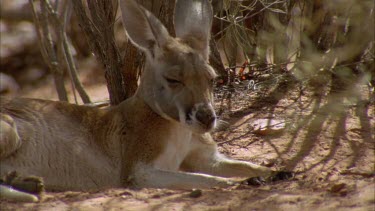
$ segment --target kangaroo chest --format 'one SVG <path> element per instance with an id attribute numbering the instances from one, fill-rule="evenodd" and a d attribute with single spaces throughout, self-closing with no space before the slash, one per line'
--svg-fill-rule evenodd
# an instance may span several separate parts
<path id="1" fill-rule="evenodd" d="M 153 163 L 153 166 L 160 169 L 172 171 L 177 171 L 190 150 L 191 141 L 192 133 L 184 128 L 179 128 L 168 136 L 164 143 L 165 143 L 163 149 L 156 159 Z"/>

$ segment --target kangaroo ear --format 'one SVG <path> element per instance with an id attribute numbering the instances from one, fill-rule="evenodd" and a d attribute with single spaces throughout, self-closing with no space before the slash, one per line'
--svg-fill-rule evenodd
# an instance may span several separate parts
<path id="1" fill-rule="evenodd" d="M 181 38 L 188 42 L 190 46 L 197 50 L 201 51 L 204 57 L 208 60 L 209 48 L 209 42 L 212 22 L 213 14 L 211 3 L 207 0 L 177 0 L 176 5 L 174 17 L 174 21 L 176 33 L 176 36 Z"/>
<path id="2" fill-rule="evenodd" d="M 147 56 L 154 57 L 155 52 L 155 48 L 165 45 L 170 36 L 167 30 L 157 17 L 155 16 L 133 0 L 120 0 L 120 4 L 122 15 L 123 24 L 128 36 L 132 42 L 140 49 L 145 52 Z"/>

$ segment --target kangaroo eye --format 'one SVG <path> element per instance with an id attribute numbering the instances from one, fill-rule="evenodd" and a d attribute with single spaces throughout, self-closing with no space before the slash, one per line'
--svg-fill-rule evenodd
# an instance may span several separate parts
<path id="1" fill-rule="evenodd" d="M 169 83 L 173 84 L 178 83 L 182 83 L 179 81 L 174 79 L 166 78 L 166 81 Z"/>
<path id="2" fill-rule="evenodd" d="M 175 86 L 179 85 L 183 85 L 184 84 L 180 81 L 175 79 L 169 78 L 165 78 L 165 79 L 168 83 L 170 85 Z"/>

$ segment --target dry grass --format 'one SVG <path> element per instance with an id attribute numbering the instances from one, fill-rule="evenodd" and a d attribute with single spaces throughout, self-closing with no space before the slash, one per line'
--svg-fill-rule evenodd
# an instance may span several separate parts
<path id="1" fill-rule="evenodd" d="M 266 70 L 274 75 L 284 71 L 300 81 L 312 80 L 322 84 L 328 84 L 325 77 L 319 75 L 331 75 L 327 78 L 338 78 L 349 87 L 354 83 L 368 84 L 374 86 L 374 19 L 374 2 L 369 0 L 365 1 L 351 0 L 340 1 L 340 3 L 334 3 L 330 1 L 307 1 L 303 0 L 297 1 L 274 0 L 270 1 L 259 0 L 255 1 L 233 1 L 225 0 L 221 10 L 216 17 L 216 30 L 214 35 L 219 41 L 225 41 L 223 49 L 230 68 L 236 64 L 235 59 L 239 56 L 233 48 L 240 49 L 248 62 L 249 72 Z"/>

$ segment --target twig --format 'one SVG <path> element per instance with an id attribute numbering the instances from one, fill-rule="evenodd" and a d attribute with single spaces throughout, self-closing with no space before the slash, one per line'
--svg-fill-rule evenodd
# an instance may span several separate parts
<path id="1" fill-rule="evenodd" d="M 56 53 L 53 48 L 54 44 L 48 26 L 49 25 L 47 16 L 45 13 L 41 13 L 41 17 L 38 17 L 35 6 L 34 5 L 33 0 L 29 0 L 29 4 L 31 7 L 35 27 L 38 38 L 38 42 L 42 56 L 44 60 L 49 67 L 54 77 L 55 87 L 60 101 L 68 101 L 67 94 L 64 84 L 63 76 L 63 72 L 59 64 Z"/>
<path id="2" fill-rule="evenodd" d="M 46 1 L 41 1 L 42 7 L 46 8 L 50 17 L 51 17 L 54 24 L 55 24 L 56 28 L 55 28 L 58 33 L 58 35 L 60 38 L 61 44 L 63 47 L 63 55 L 69 71 L 68 71 L 74 86 L 73 88 L 76 88 L 78 93 L 79 93 L 83 103 L 89 103 L 91 102 L 89 97 L 85 91 L 81 82 L 79 81 L 77 71 L 72 54 L 71 53 L 69 47 L 68 40 L 64 26 L 66 25 L 62 23 L 61 23 L 56 12 L 53 8 L 49 1 L 50 0 L 44 0 Z M 66 15 L 63 16 L 66 17 Z M 66 20 L 66 18 L 63 19 Z"/>

